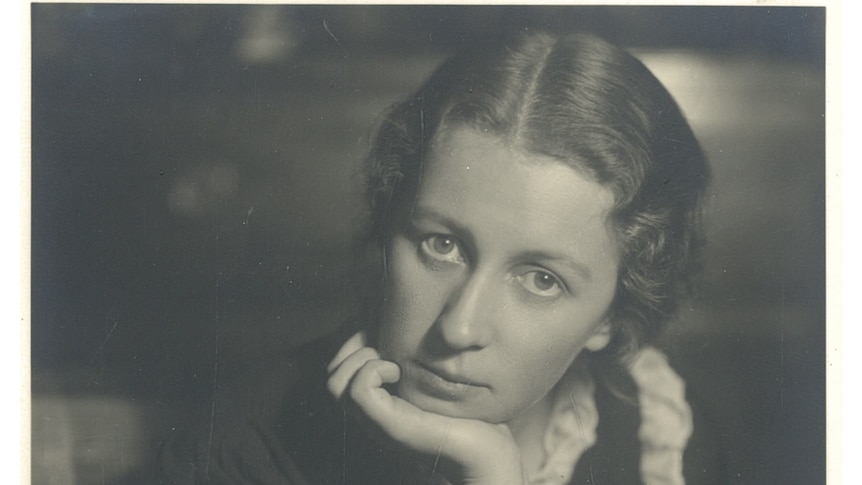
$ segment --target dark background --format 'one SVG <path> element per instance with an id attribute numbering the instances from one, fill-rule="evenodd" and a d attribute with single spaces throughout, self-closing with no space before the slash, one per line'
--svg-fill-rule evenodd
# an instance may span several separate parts
<path id="1" fill-rule="evenodd" d="M 726 7 L 230 6 L 33 4 L 32 9 L 32 354 L 33 483 L 89 483 L 133 476 L 153 459 L 160 443 L 194 400 L 207 397 L 215 381 L 329 330 L 350 311 L 344 304 L 352 239 L 362 215 L 354 170 L 385 106 L 415 89 L 436 63 L 459 46 L 512 29 L 590 30 L 631 49 L 664 81 L 688 115 L 711 160 L 715 173 L 709 201 L 707 262 L 702 289 L 667 338 L 666 348 L 711 417 L 726 449 L 726 484 L 812 484 L 825 482 L 824 285 L 824 47 L 825 12 L 823 8 Z"/>

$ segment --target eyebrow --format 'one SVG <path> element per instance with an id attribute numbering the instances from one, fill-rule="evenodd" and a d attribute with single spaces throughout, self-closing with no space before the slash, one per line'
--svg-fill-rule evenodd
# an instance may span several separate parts
<path id="1" fill-rule="evenodd" d="M 472 245 L 476 243 L 471 231 L 467 227 L 448 217 L 438 212 L 426 207 L 418 206 L 414 206 L 410 211 L 408 220 L 426 220 L 446 227 L 467 243 Z"/>
<path id="2" fill-rule="evenodd" d="M 517 255 L 519 259 L 535 261 L 548 261 L 565 267 L 588 282 L 592 280 L 592 271 L 587 265 L 576 260 L 567 255 L 551 252 L 547 252 L 539 250 L 523 251 Z M 456 233 L 455 235 L 463 239 L 469 244 L 474 245 L 475 242 L 471 232 L 465 226 L 438 212 L 426 207 L 416 206 L 410 212 L 409 220 L 428 220 L 446 227 Z"/>
<path id="3" fill-rule="evenodd" d="M 548 253 L 540 251 L 529 251 L 519 254 L 521 258 L 538 261 L 549 261 L 565 267 L 582 278 L 587 282 L 592 281 L 592 272 L 588 266 L 565 255 L 552 253 Z"/>

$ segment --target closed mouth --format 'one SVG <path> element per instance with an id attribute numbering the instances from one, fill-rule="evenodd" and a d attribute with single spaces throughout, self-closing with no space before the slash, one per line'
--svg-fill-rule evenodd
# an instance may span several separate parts
<path id="1" fill-rule="evenodd" d="M 488 387 L 483 384 L 474 381 L 468 378 L 431 366 L 425 363 L 417 361 L 416 363 L 419 367 L 445 381 L 450 384 L 463 386 L 482 387 Z"/>

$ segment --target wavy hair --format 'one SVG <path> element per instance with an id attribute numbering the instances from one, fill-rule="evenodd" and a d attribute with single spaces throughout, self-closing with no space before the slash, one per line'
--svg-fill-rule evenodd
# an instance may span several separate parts
<path id="1" fill-rule="evenodd" d="M 612 190 L 616 200 L 610 218 L 620 243 L 621 259 L 616 295 L 610 310 L 615 335 L 607 350 L 620 363 L 641 345 L 654 339 L 674 316 L 680 300 L 690 292 L 692 277 L 697 271 L 702 240 L 699 223 L 702 200 L 710 173 L 699 143 L 671 95 L 642 63 L 620 48 L 590 34 L 577 34 L 560 37 L 539 33 L 482 46 L 446 60 L 416 93 L 391 107 L 376 134 L 364 166 L 367 201 L 371 212 L 364 241 L 378 248 L 384 247 L 392 233 L 397 205 L 407 203 L 415 196 L 429 147 L 442 127 L 468 126 L 508 140 L 529 153 L 556 158 Z"/>

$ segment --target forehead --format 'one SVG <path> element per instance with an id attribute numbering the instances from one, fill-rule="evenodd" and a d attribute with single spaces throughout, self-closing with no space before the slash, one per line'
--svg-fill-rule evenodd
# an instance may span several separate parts
<path id="1" fill-rule="evenodd" d="M 425 212 L 435 212 L 457 220 L 480 239 L 506 238 L 507 242 L 521 250 L 547 250 L 599 254 L 614 244 L 608 221 L 615 200 L 611 191 L 573 168 L 553 158 L 526 152 L 497 137 L 493 137 L 474 129 L 461 127 L 442 131 L 431 147 L 414 203 Z"/>
<path id="2" fill-rule="evenodd" d="M 589 212 L 598 213 L 607 218 L 613 208 L 615 200 L 613 190 L 602 185 L 577 167 L 550 156 L 534 153 L 522 148 L 518 142 L 471 127 L 457 126 L 441 130 L 431 144 L 419 183 L 419 190 L 433 188 L 457 194 L 511 201 L 532 202 L 545 208 L 553 206 L 570 207 L 572 216 Z"/>

